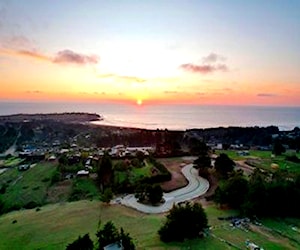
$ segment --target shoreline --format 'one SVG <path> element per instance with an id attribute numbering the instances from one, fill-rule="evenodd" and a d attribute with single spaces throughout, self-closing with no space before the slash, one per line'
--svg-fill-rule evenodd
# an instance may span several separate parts
<path id="1" fill-rule="evenodd" d="M 50 113 L 22 113 L 7 115 L 0 115 L 0 124 L 2 123 L 11 122 L 15 123 L 20 122 L 43 121 L 51 121 L 67 123 L 79 123 L 85 125 L 99 127 L 115 129 L 133 130 L 156 131 L 170 131 L 174 132 L 197 131 L 230 129 L 243 128 L 241 129 L 253 128 L 263 128 L 274 127 L 278 128 L 279 132 L 287 132 L 292 131 L 296 127 L 291 127 L 283 129 L 282 126 L 272 125 L 272 124 L 264 126 L 253 125 L 249 126 L 238 126 L 234 125 L 224 126 L 197 127 L 176 129 L 172 128 L 164 127 L 157 127 L 149 128 L 146 123 L 144 128 L 142 125 L 141 127 L 133 125 L 132 126 L 119 124 L 110 124 L 105 118 L 105 117 L 96 113 L 82 112 L 52 112 Z M 154 126 L 153 124 L 148 126 Z"/>

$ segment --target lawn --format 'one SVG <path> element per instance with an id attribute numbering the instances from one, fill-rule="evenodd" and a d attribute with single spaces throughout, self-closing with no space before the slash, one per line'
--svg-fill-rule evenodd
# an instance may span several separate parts
<path id="1" fill-rule="evenodd" d="M 16 209 L 28 206 L 43 205 L 46 200 L 47 189 L 50 185 L 51 177 L 54 172 L 56 168 L 56 165 L 49 163 L 39 163 L 25 171 L 19 171 L 15 168 L 10 169 L 3 173 L 1 176 L 0 186 L 6 185 L 6 190 L 2 195 L 2 199 L 4 202 L 4 209 L 5 211 L 13 209 Z"/>
<path id="2" fill-rule="evenodd" d="M 123 183 L 128 177 L 131 184 L 132 184 L 136 183 L 145 177 L 150 177 L 151 175 L 151 170 L 153 166 L 152 164 L 145 160 L 145 165 L 142 167 L 132 167 L 130 170 L 126 171 L 115 171 L 115 182 L 118 183 Z"/>
<path id="3" fill-rule="evenodd" d="M 271 151 L 249 150 L 249 155 L 245 156 L 240 156 L 236 153 L 239 151 L 231 150 L 219 150 L 215 153 L 219 154 L 223 153 L 227 154 L 230 158 L 237 161 L 240 160 L 244 160 L 251 159 L 252 162 L 254 166 L 261 168 L 268 171 L 275 171 L 271 167 L 272 162 L 273 163 L 278 164 L 279 168 L 280 169 L 284 169 L 290 171 L 288 172 L 296 173 L 300 173 L 300 163 L 296 163 L 289 161 L 286 160 L 286 156 L 293 154 L 295 154 L 288 151 L 285 153 L 279 156 L 272 156 L 272 152 Z M 296 153 L 297 157 L 300 158 L 300 153 Z"/>
<path id="4" fill-rule="evenodd" d="M 79 201 L 77 202 L 65 203 L 43 206 L 39 212 L 34 209 L 13 212 L 0 216 L 1 249 L 65 249 L 66 245 L 74 240 L 80 235 L 88 233 L 94 241 L 100 219 L 102 224 L 111 219 L 117 227 L 123 227 L 125 231 L 129 232 L 133 239 L 138 249 L 196 249 L 235 249 L 224 242 L 221 239 L 231 242 L 245 250 L 245 240 L 248 239 L 262 246 L 266 249 L 298 249 L 299 245 L 279 236 L 273 238 L 261 233 L 253 231 L 247 232 L 237 228 L 232 228 L 227 221 L 221 221 L 216 218 L 237 214 L 233 211 L 229 210 L 218 210 L 213 204 L 205 209 L 209 219 L 209 223 L 212 227 L 212 232 L 217 238 L 212 236 L 202 239 L 192 240 L 181 243 L 162 243 L 159 239 L 157 232 L 164 220 L 164 215 L 151 215 L 143 214 L 120 205 L 106 205 L 97 201 Z"/>
<path id="5" fill-rule="evenodd" d="M 16 166 L 20 164 L 25 160 L 17 157 L 12 156 L 12 157 L 9 158 L 5 160 L 3 160 L 1 165 L 3 165 L 0 167 L 12 167 Z"/>

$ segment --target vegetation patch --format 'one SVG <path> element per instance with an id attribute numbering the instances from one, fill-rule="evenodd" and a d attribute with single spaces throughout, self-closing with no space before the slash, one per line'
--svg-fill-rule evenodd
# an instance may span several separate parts
<path id="1" fill-rule="evenodd" d="M 48 163 L 40 163 L 26 171 L 19 172 L 16 168 L 7 170 L 6 172 L 1 175 L 0 186 L 5 186 L 5 193 L 2 194 L 2 199 L 4 203 L 3 210 L 2 212 L 6 212 L 22 208 L 31 208 L 35 206 L 39 206 L 45 204 L 47 195 L 47 190 L 50 185 L 50 181 L 44 182 L 45 178 L 49 178 L 55 170 L 55 165 Z"/>
<path id="2" fill-rule="evenodd" d="M 99 197 L 99 191 L 97 187 L 96 186 L 94 181 L 88 178 L 77 178 L 73 180 L 72 190 L 70 196 L 68 200 L 71 201 L 77 201 L 83 199 L 98 199 Z"/>
<path id="3" fill-rule="evenodd" d="M 97 239 L 95 233 L 98 229 L 99 219 L 103 224 L 111 220 L 118 228 L 123 227 L 127 231 L 134 240 L 137 249 L 170 249 L 174 250 L 185 249 L 209 249 L 213 250 L 236 249 L 226 243 L 227 241 L 236 245 L 241 249 L 245 249 L 245 241 L 248 239 L 266 249 L 299 249 L 299 245 L 290 240 L 287 240 L 284 236 L 276 235 L 276 241 L 271 240 L 263 233 L 255 232 L 250 230 L 246 231 L 240 228 L 231 226 L 230 221 L 217 219 L 238 215 L 237 211 L 231 210 L 222 210 L 215 206 L 209 206 L 205 210 L 210 228 L 210 236 L 201 239 L 187 240 L 183 242 L 169 243 L 164 243 L 159 239 L 158 230 L 163 224 L 165 220 L 163 215 L 147 215 L 119 205 L 108 206 L 98 201 L 77 201 L 79 202 L 64 203 L 44 206 L 38 213 L 35 209 L 19 211 L 6 214 L 0 217 L 0 228 L 1 242 L 3 249 L 54 249 L 61 250 L 65 249 L 68 244 L 78 238 L 79 235 L 85 235 L 87 232 L 94 243 Z M 290 227 L 299 225 L 300 219 L 271 220 L 261 221 L 268 228 L 281 230 L 294 238 L 298 234 Z M 14 219 L 17 223 L 11 224 Z"/>

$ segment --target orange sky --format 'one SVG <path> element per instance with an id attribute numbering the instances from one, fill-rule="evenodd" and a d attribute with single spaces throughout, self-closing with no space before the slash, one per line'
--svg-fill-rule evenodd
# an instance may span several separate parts
<path id="1" fill-rule="evenodd" d="M 21 8 L 17 1 L 13 0 L 0 5 L 0 77 L 1 84 L 0 101 L 85 101 L 141 103 L 145 104 L 170 103 L 254 105 L 300 106 L 300 53 L 298 47 L 300 43 L 300 17 L 294 6 L 287 4 L 288 13 L 282 13 L 279 5 L 260 4 L 255 1 L 245 7 L 241 4 L 229 6 L 225 4 L 216 5 L 195 3 L 150 4 L 135 6 L 125 0 L 122 6 L 123 12 L 119 11 L 120 6 L 115 3 L 101 3 L 94 1 L 79 6 L 80 2 L 64 3 L 67 13 L 56 7 L 49 1 L 38 3 L 29 0 L 27 5 Z M 156 16 L 156 20 L 149 14 L 149 8 Z M 237 13 L 243 13 L 242 17 Z"/>

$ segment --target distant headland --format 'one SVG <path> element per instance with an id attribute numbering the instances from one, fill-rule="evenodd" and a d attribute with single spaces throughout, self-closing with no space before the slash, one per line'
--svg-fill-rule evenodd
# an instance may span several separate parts
<path id="1" fill-rule="evenodd" d="M 103 119 L 100 115 L 95 113 L 75 112 L 66 112 L 64 113 L 52 113 L 44 114 L 40 113 L 36 114 L 17 114 L 0 116 L 0 122 L 20 122 L 45 120 L 52 121 L 68 123 L 82 123 L 94 121 L 98 121 Z"/>

